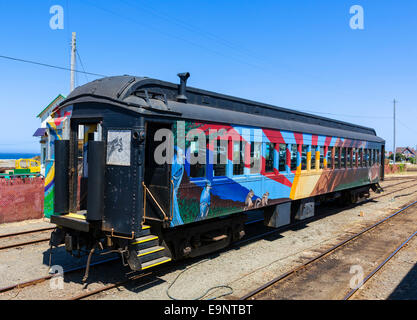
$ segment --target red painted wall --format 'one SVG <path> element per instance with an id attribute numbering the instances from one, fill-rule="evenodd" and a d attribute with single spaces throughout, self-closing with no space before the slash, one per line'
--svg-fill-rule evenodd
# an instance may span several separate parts
<path id="1" fill-rule="evenodd" d="M 28 178 L 24 179 L 16 178 L 12 180 L 0 179 L 0 223 L 13 222 L 31 219 L 43 218 L 44 183 L 44 178 Z"/>

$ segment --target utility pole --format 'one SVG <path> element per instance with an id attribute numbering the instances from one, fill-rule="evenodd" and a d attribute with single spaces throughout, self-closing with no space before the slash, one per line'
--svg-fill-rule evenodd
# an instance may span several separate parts
<path id="1" fill-rule="evenodd" d="M 393 143 L 393 151 L 394 157 L 393 155 L 394 165 L 396 164 L 396 102 L 397 102 L 394 98 L 393 103 L 393 119 L 394 123 L 393 128 L 394 128 Z"/>
<path id="2" fill-rule="evenodd" d="M 71 93 L 74 89 L 74 72 L 76 65 L 76 55 L 75 57 L 76 51 L 76 32 L 72 32 L 71 51 L 71 72 L 70 89 Z"/>

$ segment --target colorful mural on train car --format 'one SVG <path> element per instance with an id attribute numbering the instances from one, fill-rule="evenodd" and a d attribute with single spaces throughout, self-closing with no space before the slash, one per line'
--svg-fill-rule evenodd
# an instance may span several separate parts
<path id="1" fill-rule="evenodd" d="M 194 141 L 187 140 L 180 146 L 177 140 L 178 121 L 173 127 L 175 146 L 171 175 L 173 186 L 171 212 L 172 216 L 171 227 L 206 219 L 254 209 L 287 201 L 300 199 L 378 182 L 380 170 L 381 144 L 371 142 L 286 131 L 218 124 L 208 124 L 196 122 L 183 122 L 184 138 L 196 129 L 203 131 L 206 138 L 206 165 L 202 165 L 204 173 L 195 174 L 197 171 L 190 162 L 190 156 L 195 150 Z M 342 161 L 342 155 L 337 159 L 333 159 L 339 146 L 341 150 L 350 151 L 349 155 L 345 154 L 345 161 L 349 160 L 349 169 L 330 169 L 336 160 Z M 222 175 L 216 176 L 213 169 L 217 164 L 213 159 L 213 154 L 217 156 L 223 152 L 227 156 Z M 257 151 L 261 164 L 259 172 L 254 174 L 251 171 L 251 158 Z M 237 166 L 234 160 L 239 152 L 244 161 L 244 166 Z M 221 141 L 226 140 L 227 150 L 220 150 Z M 360 167 L 359 158 L 362 162 L 371 161 L 368 166 Z M 238 141 L 242 141 L 241 150 L 236 152 Z M 359 155 L 362 149 L 365 154 Z M 259 145 L 255 151 L 255 143 Z M 236 169 L 241 171 L 236 175 Z M 215 147 L 218 153 L 214 153 Z"/>
<path id="2" fill-rule="evenodd" d="M 72 106 L 55 111 L 57 112 L 51 114 L 51 119 L 47 121 L 47 128 L 48 132 L 49 140 L 48 139 L 50 153 L 49 158 L 46 163 L 45 173 L 44 196 L 44 217 L 50 218 L 54 213 L 54 177 L 55 173 L 54 152 L 54 144 L 55 140 L 61 140 L 66 137 L 67 140 L 70 128 L 70 118 L 72 114 Z"/>

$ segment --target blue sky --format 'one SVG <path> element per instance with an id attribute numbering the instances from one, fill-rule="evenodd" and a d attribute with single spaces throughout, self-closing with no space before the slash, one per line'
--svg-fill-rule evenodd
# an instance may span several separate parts
<path id="1" fill-rule="evenodd" d="M 135 0 L 105 1 L 91 0 L 44 0 L 42 1 L 0 2 L 0 54 L 69 68 L 70 62 L 70 40 L 72 31 L 77 32 L 77 46 L 85 71 L 107 75 L 129 74 L 152 77 L 178 83 L 176 73 L 188 71 L 192 74 L 188 84 L 192 86 L 289 108 L 313 112 L 325 116 L 372 127 L 387 141 L 387 150 L 391 150 L 393 141 L 392 100 L 398 99 L 397 146 L 417 146 L 417 32 L 417 0 L 367 0 L 255 1 L 185 0 L 143 1 Z M 32 136 L 41 121 L 35 117 L 58 93 L 69 94 L 70 72 L 0 59 L 0 152 L 35 152 L 39 150 L 38 140 Z M 352 5 L 361 5 L 364 10 L 364 30 L 352 30 L 349 25 L 350 16 L 349 10 Z M 52 5 L 61 5 L 64 9 L 64 30 L 52 30 L 48 24 L 52 15 L 48 12 Z M 90 75 L 78 74 L 76 85 L 81 85 L 96 78 Z M 76 69 L 83 70 L 79 62 Z"/>

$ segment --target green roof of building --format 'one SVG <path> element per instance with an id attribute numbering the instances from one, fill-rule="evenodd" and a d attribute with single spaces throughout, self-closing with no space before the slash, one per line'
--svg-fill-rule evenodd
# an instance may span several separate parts
<path id="1" fill-rule="evenodd" d="M 60 94 L 50 102 L 37 116 L 38 117 L 40 117 L 43 113 L 59 99 L 62 98 L 62 99 L 66 99 L 66 96 L 64 96 L 61 94 Z"/>

